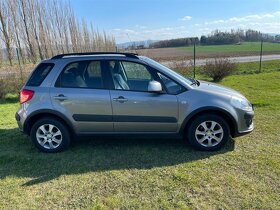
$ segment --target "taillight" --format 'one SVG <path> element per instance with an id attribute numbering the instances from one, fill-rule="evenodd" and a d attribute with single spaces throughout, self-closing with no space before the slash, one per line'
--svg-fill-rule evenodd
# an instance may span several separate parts
<path id="1" fill-rule="evenodd" d="M 30 90 L 22 89 L 20 92 L 20 104 L 22 104 L 28 101 L 33 97 L 34 93 L 34 91 Z"/>

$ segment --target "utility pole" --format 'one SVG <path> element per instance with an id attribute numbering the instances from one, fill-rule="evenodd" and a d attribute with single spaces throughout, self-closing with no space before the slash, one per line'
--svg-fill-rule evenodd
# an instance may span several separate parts
<path id="1" fill-rule="evenodd" d="M 194 47 L 193 51 L 194 63 L 193 76 L 195 79 L 196 74 L 195 70 L 196 72 L 196 44 L 194 39 Z"/>
<path id="2" fill-rule="evenodd" d="M 263 41 L 261 38 L 261 45 L 260 58 L 259 69 L 259 73 L 261 73 L 262 61 L 263 47 Z"/>

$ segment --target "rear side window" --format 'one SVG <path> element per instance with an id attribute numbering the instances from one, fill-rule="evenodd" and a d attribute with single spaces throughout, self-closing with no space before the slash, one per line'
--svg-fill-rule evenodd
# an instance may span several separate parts
<path id="1" fill-rule="evenodd" d="M 98 89 L 102 89 L 104 88 L 101 70 L 101 62 L 99 61 L 78 61 L 80 62 L 76 62 L 68 64 L 64 69 L 60 75 L 57 81 L 55 86 L 57 87 L 70 88 L 79 88 Z"/>
<path id="2" fill-rule="evenodd" d="M 42 63 L 37 66 L 37 67 L 33 72 L 31 76 L 26 85 L 29 86 L 40 86 L 41 84 L 52 69 L 54 65 L 53 63 Z"/>

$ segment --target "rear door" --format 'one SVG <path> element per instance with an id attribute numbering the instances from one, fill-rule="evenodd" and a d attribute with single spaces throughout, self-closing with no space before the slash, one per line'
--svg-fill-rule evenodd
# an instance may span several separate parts
<path id="1" fill-rule="evenodd" d="M 148 67 L 142 64 L 126 61 L 108 61 L 108 68 L 112 75 L 114 85 L 113 90 L 110 91 L 111 95 L 113 112 L 114 128 L 116 132 L 174 132 L 177 130 L 178 108 L 178 103 L 177 96 L 168 94 L 166 92 L 158 93 L 154 93 L 148 92 L 148 86 L 149 82 L 156 79 L 155 76 Z"/>
<path id="2" fill-rule="evenodd" d="M 109 90 L 105 88 L 104 81 L 104 75 L 101 67 L 103 62 L 96 60 L 91 61 L 80 61 L 71 63 L 66 66 L 61 73 L 55 85 L 50 92 L 51 96 L 51 100 L 55 110 L 57 110 L 67 116 L 73 123 L 77 132 L 82 133 L 111 132 L 113 131 L 112 112 Z"/>

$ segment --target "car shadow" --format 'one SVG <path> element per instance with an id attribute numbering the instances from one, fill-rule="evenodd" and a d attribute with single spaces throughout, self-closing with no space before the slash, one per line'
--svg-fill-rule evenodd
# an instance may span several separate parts
<path id="1" fill-rule="evenodd" d="M 110 138 L 83 139 L 79 141 L 74 141 L 68 150 L 60 153 L 51 154 L 39 152 L 33 145 L 27 136 L 20 133 L 16 127 L 12 129 L 0 129 L 0 136 L 3 137 L 0 141 L 0 180 L 10 176 L 22 177 L 30 179 L 23 186 L 29 186 L 55 179 L 63 175 L 80 174 L 84 173 L 128 169 L 149 169 L 159 167 L 171 166 L 208 158 L 217 155 L 229 152 L 234 150 L 234 141 L 232 138 L 221 150 L 214 152 L 204 152 L 195 150 L 181 140 L 168 138 L 162 139 L 118 137 Z"/>

